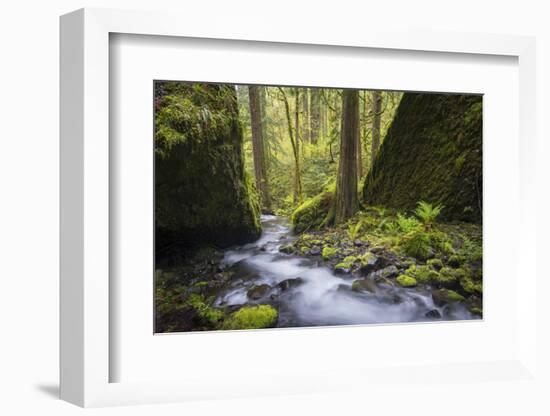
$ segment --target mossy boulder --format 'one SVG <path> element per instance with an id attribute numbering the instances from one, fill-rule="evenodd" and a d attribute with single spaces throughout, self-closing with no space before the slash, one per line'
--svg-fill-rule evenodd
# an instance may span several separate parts
<path id="1" fill-rule="evenodd" d="M 319 229 L 323 224 L 331 208 L 335 190 L 335 186 L 330 186 L 318 195 L 303 202 L 291 215 L 291 222 L 293 231 L 297 233 L 301 233 L 305 231 Z"/>
<path id="2" fill-rule="evenodd" d="M 434 282 L 438 281 L 440 277 L 438 272 L 429 266 L 425 265 L 412 265 L 407 269 L 406 274 L 415 278 L 419 283 L 424 284 L 433 284 Z"/>
<path id="3" fill-rule="evenodd" d="M 376 284 L 373 279 L 365 278 L 363 279 L 358 279 L 353 282 L 351 287 L 352 291 L 359 292 L 368 292 L 375 293 L 376 291 Z"/>
<path id="4" fill-rule="evenodd" d="M 336 248 L 325 246 L 322 251 L 322 258 L 325 260 L 329 260 L 336 256 L 338 254 L 339 250 Z"/>
<path id="5" fill-rule="evenodd" d="M 155 87 L 155 218 L 157 251 L 176 246 L 195 246 L 206 243 L 222 247 L 249 242 L 258 238 L 261 232 L 259 199 L 250 178 L 245 174 L 243 151 L 243 137 L 239 121 L 235 89 L 231 86 L 208 84 L 188 84 L 172 82 L 156 82 Z"/>
<path id="6" fill-rule="evenodd" d="M 229 315 L 223 322 L 220 329 L 228 330 L 251 329 L 256 329 L 273 327 L 276 325 L 278 317 L 278 313 L 276 309 L 269 305 L 259 305 L 255 306 L 245 306 Z"/>
<path id="7" fill-rule="evenodd" d="M 376 159 L 364 183 L 363 198 L 364 204 L 377 205 L 412 211 L 420 200 L 444 206 L 440 216 L 441 220 L 457 220 L 481 223 L 482 209 L 482 96 L 475 95 L 417 93 L 405 93 L 400 103 L 393 121 L 385 137 Z"/>
<path id="8" fill-rule="evenodd" d="M 443 261 L 442 263 L 441 259 L 435 258 L 427 261 L 427 265 L 434 269 L 435 270 L 440 271 L 443 266 Z"/>
<path id="9" fill-rule="evenodd" d="M 432 292 L 432 298 L 434 302 L 437 306 L 442 306 L 449 303 L 461 302 L 466 301 L 464 297 L 458 293 L 452 290 L 444 289 L 437 289 Z"/>
<path id="10" fill-rule="evenodd" d="M 414 287 L 418 284 L 417 283 L 416 279 L 413 277 L 408 275 L 402 274 L 403 275 L 399 275 L 396 279 L 396 281 L 400 286 L 405 287 Z"/>

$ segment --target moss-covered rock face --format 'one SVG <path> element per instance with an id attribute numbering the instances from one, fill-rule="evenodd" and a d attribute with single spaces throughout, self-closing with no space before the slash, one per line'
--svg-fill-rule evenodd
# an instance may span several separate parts
<path id="1" fill-rule="evenodd" d="M 242 149 L 243 138 L 238 118 L 235 90 L 230 86 L 157 82 L 155 88 L 155 173 L 156 245 L 157 249 L 175 245 L 191 246 L 206 243 L 222 247 L 251 241 L 259 237 L 261 230 L 259 219 L 259 200 L 251 182 L 245 173 Z"/>
<path id="2" fill-rule="evenodd" d="M 481 223 L 482 208 L 482 96 L 405 93 L 401 101 L 394 120 L 384 140 L 374 164 L 365 182 L 363 193 L 363 201 L 369 205 L 380 205 L 408 210 L 414 209 L 418 201 L 424 200 L 434 204 L 440 204 L 444 206 L 440 216 L 441 220 L 458 220 Z"/>

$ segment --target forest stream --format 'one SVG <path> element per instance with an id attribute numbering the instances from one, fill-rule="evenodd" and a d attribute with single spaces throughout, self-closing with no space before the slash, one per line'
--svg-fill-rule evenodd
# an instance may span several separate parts
<path id="1" fill-rule="evenodd" d="M 228 286 L 218 293 L 214 305 L 218 307 L 236 308 L 246 304 L 271 304 L 277 307 L 279 315 L 276 327 L 282 327 L 407 322 L 437 320 L 454 320 L 473 319 L 472 315 L 463 303 L 456 303 L 440 306 L 435 305 L 429 290 L 417 288 L 404 288 L 389 284 L 373 282 L 372 291 L 352 291 L 352 283 L 359 277 L 352 274 L 338 274 L 324 265 L 320 257 L 303 257 L 279 252 L 281 246 L 291 243 L 294 239 L 286 218 L 269 215 L 263 215 L 261 219 L 263 231 L 261 237 L 256 242 L 226 250 L 221 265 L 233 272 L 235 277 Z"/>

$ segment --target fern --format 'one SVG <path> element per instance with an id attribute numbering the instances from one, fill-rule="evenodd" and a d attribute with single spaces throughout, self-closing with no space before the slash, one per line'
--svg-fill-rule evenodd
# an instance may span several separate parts
<path id="1" fill-rule="evenodd" d="M 351 223 L 348 226 L 348 231 L 347 229 L 348 236 L 350 240 L 354 240 L 358 237 L 360 232 L 363 225 L 362 221 L 360 221 L 355 224 Z"/>
<path id="2" fill-rule="evenodd" d="M 397 224 L 400 230 L 404 233 L 408 233 L 417 230 L 421 225 L 421 224 L 416 218 L 412 217 L 407 217 L 401 214 L 397 214 Z"/>
<path id="3" fill-rule="evenodd" d="M 431 204 L 424 201 L 419 201 L 417 207 L 414 212 L 419 219 L 426 225 L 424 226 L 430 226 L 434 223 L 444 207 L 443 205 L 439 205 L 433 206 Z"/>

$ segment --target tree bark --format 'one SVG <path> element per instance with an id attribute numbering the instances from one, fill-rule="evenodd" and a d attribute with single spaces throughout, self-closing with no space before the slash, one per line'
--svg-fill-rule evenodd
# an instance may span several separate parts
<path id="1" fill-rule="evenodd" d="M 310 117 L 309 92 L 308 87 L 303 89 L 302 100 L 302 138 L 303 142 L 308 142 L 309 144 L 311 140 Z"/>
<path id="2" fill-rule="evenodd" d="M 320 128 L 321 122 L 321 117 L 320 96 L 321 90 L 318 88 L 312 88 L 311 91 L 311 98 L 310 113 L 311 127 L 310 140 L 313 145 L 317 144 L 319 137 Z"/>
<path id="3" fill-rule="evenodd" d="M 295 138 L 293 131 L 289 103 L 286 94 L 282 88 L 278 86 L 278 88 L 282 95 L 286 114 L 289 137 L 292 147 L 295 163 L 294 178 L 293 197 L 293 201 L 295 205 L 302 200 L 301 178 L 300 173 L 299 142 L 297 135 L 297 133 Z"/>
<path id="4" fill-rule="evenodd" d="M 359 98 L 357 90 L 344 90 L 342 96 L 342 119 L 340 137 L 340 155 L 336 188 L 334 212 L 334 222 L 337 224 L 345 221 L 352 216 L 359 208 L 357 189 L 357 148 L 359 129 Z"/>
<path id="5" fill-rule="evenodd" d="M 252 141 L 254 169 L 257 189 L 260 193 L 264 212 L 271 212 L 271 201 L 266 171 L 265 162 L 264 145 L 262 123 L 262 111 L 260 91 L 258 86 L 249 86 L 249 100 L 251 120 Z"/>
<path id="6" fill-rule="evenodd" d="M 382 99 L 380 91 L 372 91 L 373 112 L 372 135 L 371 163 L 371 166 L 373 166 L 380 144 L 380 135 L 381 113 L 381 107 Z"/>

